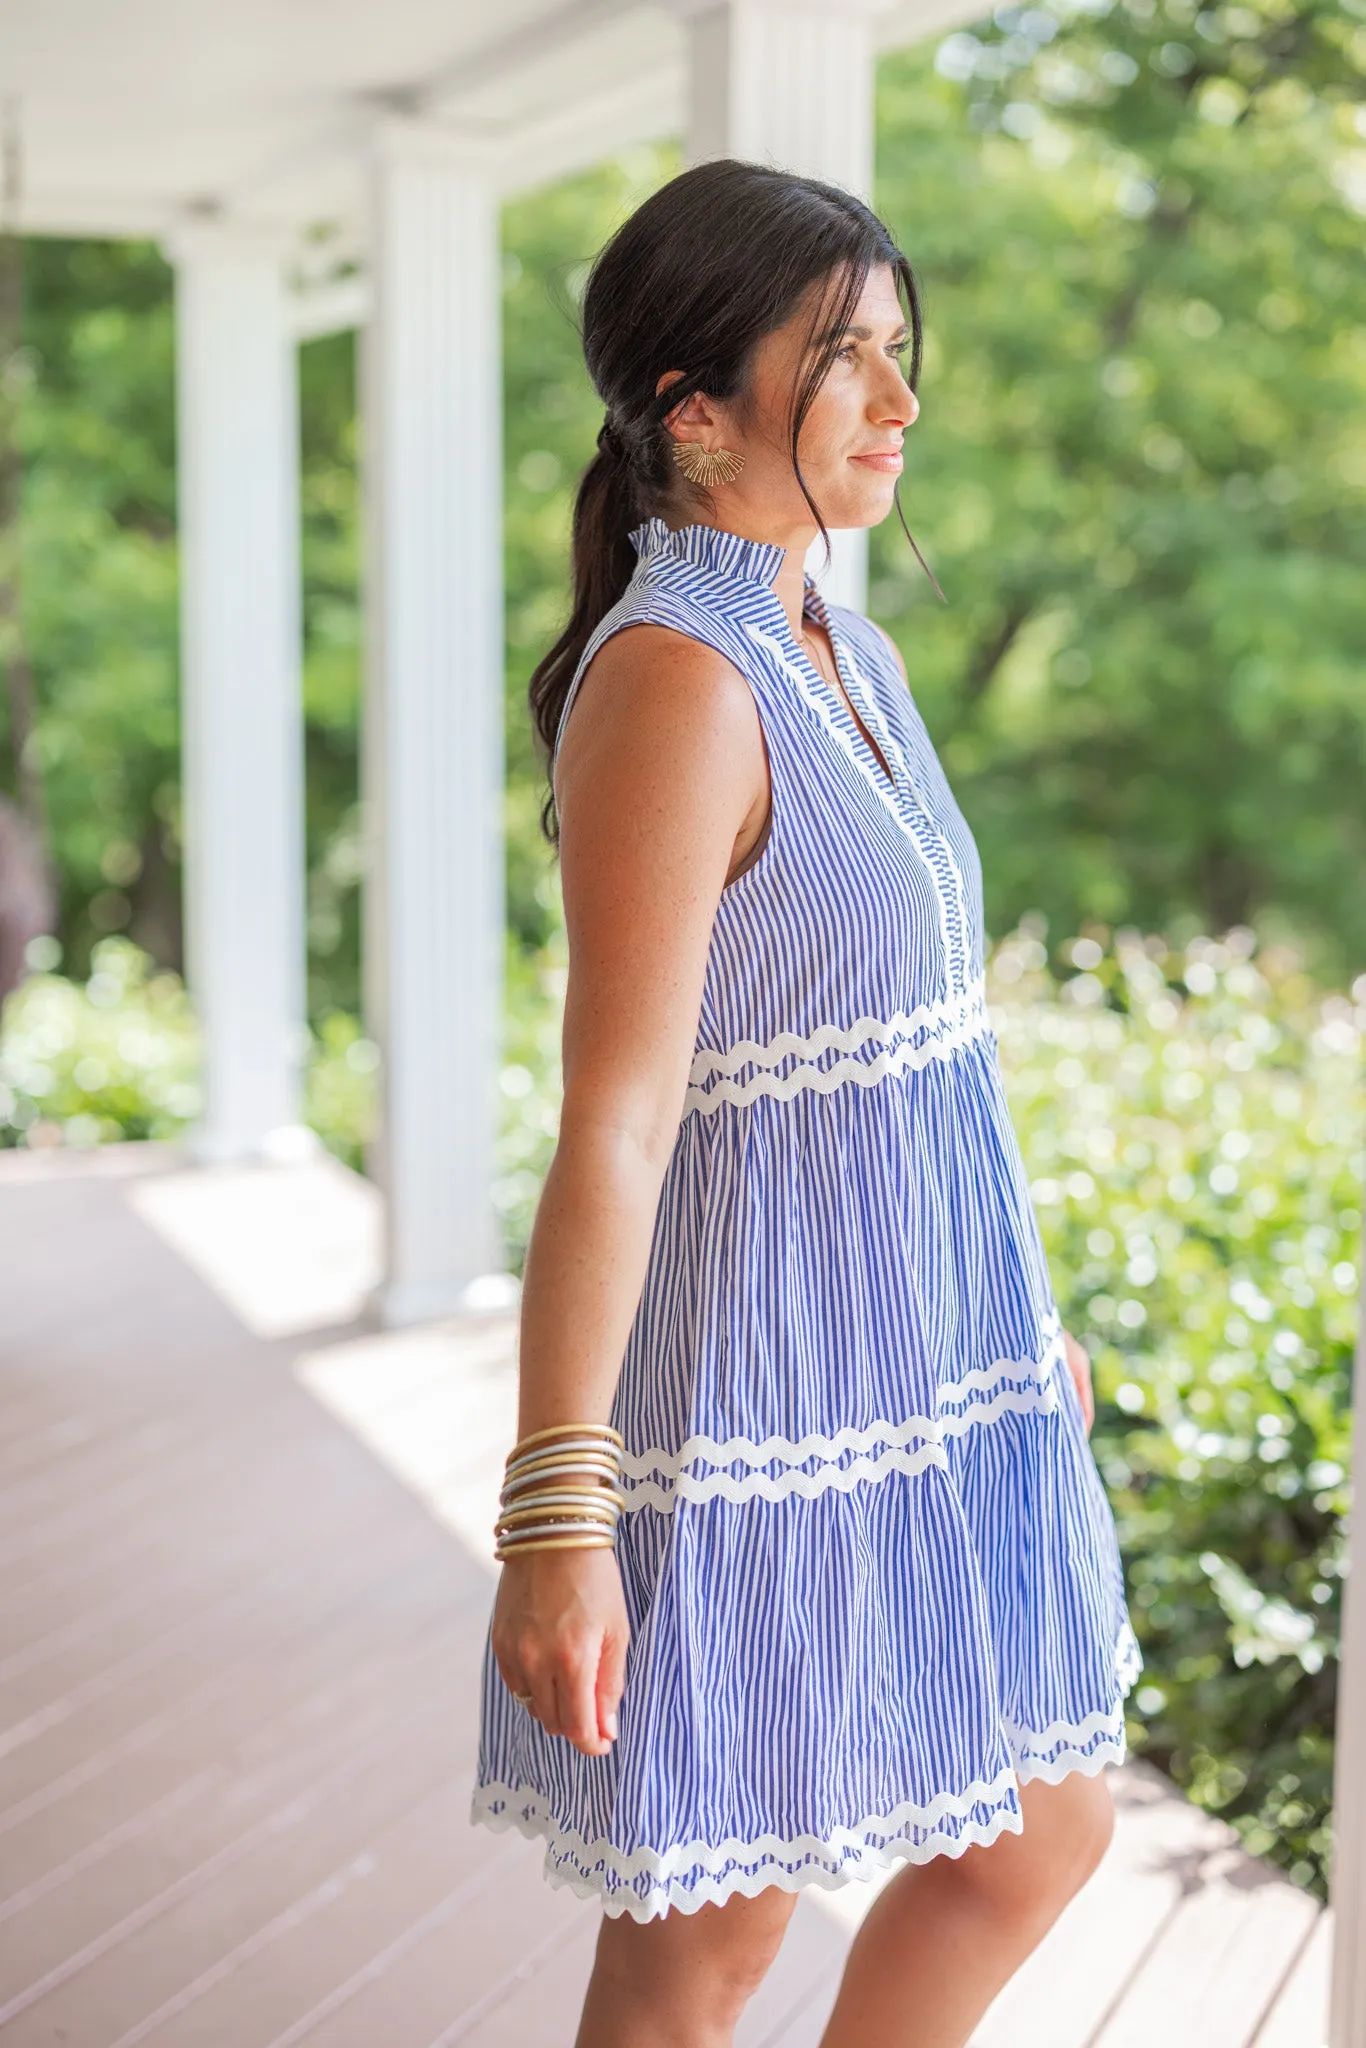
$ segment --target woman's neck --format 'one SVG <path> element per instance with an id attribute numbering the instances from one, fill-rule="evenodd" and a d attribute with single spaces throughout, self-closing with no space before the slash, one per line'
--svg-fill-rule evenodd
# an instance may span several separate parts
<path id="1" fill-rule="evenodd" d="M 805 584 L 805 558 L 808 542 L 800 540 L 787 548 L 783 565 L 774 581 L 773 587 L 782 604 L 795 638 L 800 636 L 803 627 Z"/>

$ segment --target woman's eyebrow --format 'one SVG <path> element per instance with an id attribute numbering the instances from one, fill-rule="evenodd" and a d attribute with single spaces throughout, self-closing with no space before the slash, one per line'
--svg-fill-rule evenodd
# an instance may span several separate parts
<path id="1" fill-rule="evenodd" d="M 850 324 L 838 330 L 831 329 L 827 340 L 851 338 L 860 341 L 865 341 L 873 338 L 874 330 L 864 325 Z M 903 321 L 894 332 L 896 337 L 903 337 L 912 332 L 909 323 Z"/>

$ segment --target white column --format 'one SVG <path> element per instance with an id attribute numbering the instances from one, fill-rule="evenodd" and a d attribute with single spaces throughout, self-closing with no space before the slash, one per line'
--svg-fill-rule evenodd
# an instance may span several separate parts
<path id="1" fill-rule="evenodd" d="M 225 226 L 199 224 L 174 234 L 166 248 L 176 273 L 178 485 L 180 531 L 185 948 L 187 979 L 203 1035 L 204 1111 L 187 1147 L 201 1161 L 296 1155 L 315 1146 L 300 1120 L 300 1067 L 305 1044 L 304 875 L 297 382 L 281 243 Z"/>
<path id="2" fill-rule="evenodd" d="M 387 1260 L 376 1308 L 391 1326 L 457 1309 L 466 1284 L 503 1263 L 491 1196 L 502 978 L 502 674 L 499 279 L 496 192 L 478 161 L 440 129 L 394 120 L 378 129 L 373 149 L 372 312 L 362 340 L 368 671 L 364 718 L 362 787 L 366 837 L 365 972 L 368 1025 L 381 1050 L 382 1126 L 369 1167 L 386 1195 Z"/>
<path id="3" fill-rule="evenodd" d="M 685 25 L 688 80 L 686 152 L 690 163 L 725 155 L 765 163 L 838 184 L 871 201 L 874 153 L 874 52 L 870 25 L 886 0 L 721 0 L 672 0 Z M 832 563 L 821 584 L 831 600 L 864 608 L 867 583 L 867 534 L 863 529 L 832 533 Z M 808 565 L 819 575 L 825 547 L 818 539 Z"/>
<path id="4" fill-rule="evenodd" d="M 1352 1504 L 1348 1548 L 1348 1577 L 1345 1583 L 1337 1701 L 1330 1901 L 1334 1918 L 1329 2048 L 1366 2048 L 1366 1308 L 1359 1315 L 1353 1393 Z M 1366 1305 L 1366 1251 L 1364 1247 L 1359 1300 Z"/>

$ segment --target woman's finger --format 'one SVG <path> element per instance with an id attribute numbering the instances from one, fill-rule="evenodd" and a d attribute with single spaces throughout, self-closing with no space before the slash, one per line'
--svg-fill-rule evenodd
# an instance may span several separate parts
<path id="1" fill-rule="evenodd" d="M 575 1655 L 564 1663 L 557 1675 L 557 1692 L 563 1733 L 585 1754 L 600 1754 L 604 1746 L 599 1735 L 595 1693 L 595 1678 L 599 1660 L 599 1645 L 595 1644 L 575 1651 Z"/>
<path id="2" fill-rule="evenodd" d="M 595 1693 L 596 1724 L 600 1736 L 607 1742 L 615 1741 L 618 1731 L 618 1709 L 624 1687 L 626 1655 L 630 1632 L 610 1628 L 605 1635 L 598 1666 Z"/>
<path id="3" fill-rule="evenodd" d="M 1077 1389 L 1078 1396 L 1088 1435 L 1094 1422 L 1094 1399 L 1091 1376 L 1091 1364 L 1088 1352 L 1082 1344 L 1068 1332 L 1064 1332 L 1064 1346 L 1068 1367 Z"/>

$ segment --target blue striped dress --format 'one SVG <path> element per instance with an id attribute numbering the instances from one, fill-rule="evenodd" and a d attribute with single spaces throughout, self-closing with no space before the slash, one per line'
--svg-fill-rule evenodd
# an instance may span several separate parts
<path id="1" fill-rule="evenodd" d="M 1125 1757 L 1124 1698 L 1140 1669 L 1113 1519 L 1071 1374 L 985 1003 L 980 868 L 973 840 L 887 643 L 862 614 L 826 603 L 808 577 L 806 610 L 829 634 L 845 686 L 895 780 L 795 640 L 774 585 L 784 551 L 700 524 L 672 530 L 656 518 L 637 529 L 634 579 L 586 646 L 564 716 L 588 662 L 611 633 L 638 622 L 669 626 L 717 649 L 749 681 L 767 744 L 773 803 L 763 852 L 723 892 L 714 922 L 689 1084 L 611 1415 L 627 1444 L 618 1556 L 632 1633 L 616 1745 L 588 1758 L 514 1702 L 486 1646 L 474 1820 L 545 1837 L 547 1878 L 641 1920 L 773 1886 L 826 1888 L 1023 1830 L 1020 1783 L 1098 1770 Z"/>

